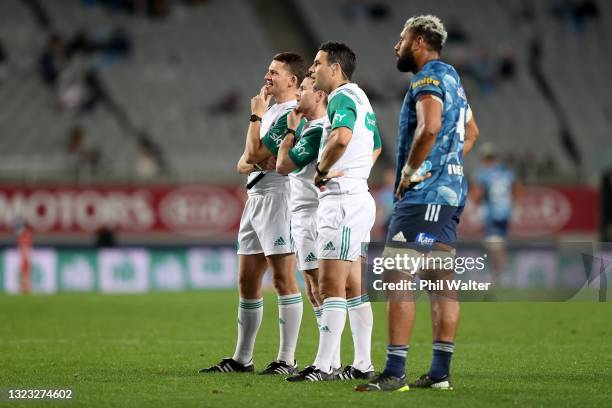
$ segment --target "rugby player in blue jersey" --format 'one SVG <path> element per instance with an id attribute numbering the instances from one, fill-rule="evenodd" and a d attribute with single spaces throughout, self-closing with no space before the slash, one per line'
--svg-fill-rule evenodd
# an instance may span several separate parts
<path id="1" fill-rule="evenodd" d="M 506 243 L 512 211 L 512 204 L 520 189 L 513 169 L 501 161 L 494 145 L 490 143 L 486 143 L 478 150 L 481 157 L 481 165 L 476 174 L 474 181 L 473 197 L 476 205 L 480 205 L 485 232 L 485 244 L 488 252 L 491 256 L 493 280 L 496 285 L 499 281 L 500 276 L 506 266 Z"/>
<path id="2" fill-rule="evenodd" d="M 440 60 L 440 53 L 447 36 L 442 22 L 436 16 L 426 15 L 412 17 L 406 23 L 395 48 L 398 71 L 415 73 L 410 83 L 401 109 L 397 145 L 396 202 L 387 237 L 387 244 L 414 244 L 442 257 L 454 257 L 456 238 L 456 227 L 462 212 L 467 190 L 467 183 L 463 174 L 463 159 L 473 146 L 478 136 L 478 131 L 458 75 L 454 68 Z M 433 355 L 430 371 L 408 385 L 405 379 L 405 363 L 415 316 L 414 302 L 410 299 L 388 300 L 388 330 L 389 340 L 385 370 L 369 383 L 357 386 L 356 391 L 406 391 L 410 388 L 452 389 L 450 378 L 450 363 L 454 348 L 454 340 L 459 318 L 459 303 L 455 293 L 442 293 L 430 292 L 432 315 Z M 453 270 L 419 271 L 436 274 L 439 279 L 452 279 Z"/>

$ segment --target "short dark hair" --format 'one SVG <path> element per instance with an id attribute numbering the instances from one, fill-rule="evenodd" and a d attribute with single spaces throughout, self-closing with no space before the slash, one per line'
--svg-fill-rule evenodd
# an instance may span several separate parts
<path id="1" fill-rule="evenodd" d="M 288 66 L 289 72 L 297 77 L 297 87 L 301 83 L 305 76 L 307 72 L 306 62 L 302 56 L 296 53 L 288 52 L 282 52 L 274 55 L 273 60 L 285 63 Z"/>
<path id="2" fill-rule="evenodd" d="M 327 52 L 327 59 L 330 64 L 334 63 L 338 63 L 348 80 L 351 80 L 352 75 L 355 70 L 356 64 L 356 58 L 355 54 L 346 44 L 335 42 L 325 42 L 319 47 L 319 51 Z"/>

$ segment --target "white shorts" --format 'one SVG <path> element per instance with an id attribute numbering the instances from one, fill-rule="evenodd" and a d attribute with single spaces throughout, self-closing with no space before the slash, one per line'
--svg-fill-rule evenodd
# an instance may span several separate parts
<path id="1" fill-rule="evenodd" d="M 249 195 L 241 218 L 238 236 L 238 248 L 237 253 L 241 255 L 250 255 L 264 252 L 264 256 L 292 253 L 293 249 L 290 233 L 289 192 L 274 191 L 263 194 Z"/>
<path id="2" fill-rule="evenodd" d="M 297 256 L 297 266 L 300 271 L 305 271 L 318 268 L 318 264 L 316 247 L 317 225 L 317 207 L 313 207 L 296 211 L 292 213 L 291 220 L 291 232 Z"/>
<path id="3" fill-rule="evenodd" d="M 374 200 L 370 192 L 360 194 L 350 195 L 329 195 L 320 199 L 317 215 L 317 246 L 319 259 L 339 259 L 355 261 L 361 254 L 361 246 L 363 242 L 368 242 L 370 235 L 370 231 L 375 221 L 376 209 Z"/>

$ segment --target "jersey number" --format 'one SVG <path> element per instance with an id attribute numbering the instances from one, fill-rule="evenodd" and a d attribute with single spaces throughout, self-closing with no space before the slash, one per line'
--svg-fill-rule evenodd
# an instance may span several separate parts
<path id="1" fill-rule="evenodd" d="M 464 142 L 465 138 L 465 129 L 466 109 L 464 108 L 460 108 L 459 118 L 456 127 L 460 142 Z"/>

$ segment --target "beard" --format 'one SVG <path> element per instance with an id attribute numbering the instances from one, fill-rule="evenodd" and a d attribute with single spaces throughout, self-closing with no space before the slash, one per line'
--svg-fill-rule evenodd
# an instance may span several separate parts
<path id="1" fill-rule="evenodd" d="M 414 72 L 416 68 L 416 62 L 412 54 L 408 51 L 399 56 L 397 60 L 397 65 L 396 63 L 397 69 L 401 72 Z"/>

